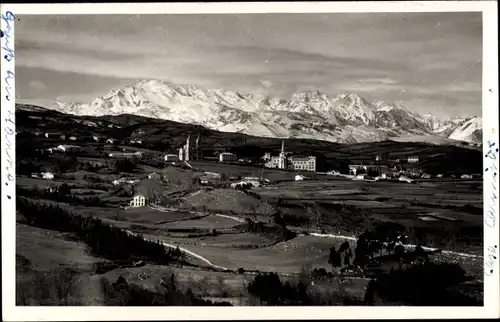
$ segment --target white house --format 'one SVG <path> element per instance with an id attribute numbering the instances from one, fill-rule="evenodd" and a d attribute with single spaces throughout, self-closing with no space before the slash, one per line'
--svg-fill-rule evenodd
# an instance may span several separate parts
<path id="1" fill-rule="evenodd" d="M 235 154 L 227 152 L 224 152 L 219 154 L 219 162 L 232 162 L 237 161 L 237 156 Z"/>
<path id="2" fill-rule="evenodd" d="M 419 157 L 417 156 L 409 156 L 407 160 L 408 163 L 418 163 L 419 161 Z"/>
<path id="3" fill-rule="evenodd" d="M 164 158 L 165 161 L 168 162 L 175 162 L 179 161 L 179 156 L 176 154 L 166 154 Z"/>
<path id="4" fill-rule="evenodd" d="M 307 178 L 302 175 L 296 175 L 295 177 L 295 181 L 302 181 L 306 179 Z"/>
<path id="5" fill-rule="evenodd" d="M 68 139 L 74 141 L 78 139 L 74 136 L 72 136 Z"/>
<path id="6" fill-rule="evenodd" d="M 148 175 L 148 179 L 153 180 L 161 181 L 160 180 L 162 179 L 161 175 L 155 172 L 152 173 Z"/>
<path id="7" fill-rule="evenodd" d="M 60 145 L 56 147 L 56 151 L 57 150 L 64 152 L 73 151 L 78 151 L 80 147 L 72 145 Z"/>
<path id="8" fill-rule="evenodd" d="M 113 139 L 110 138 L 105 141 L 107 142 L 105 143 L 112 144 L 114 143 L 114 139 Z"/>
<path id="9" fill-rule="evenodd" d="M 145 206 L 146 202 L 145 196 L 141 195 L 136 195 L 130 203 L 130 207 L 141 207 Z"/>
<path id="10" fill-rule="evenodd" d="M 42 178 L 45 179 L 50 180 L 54 179 L 54 174 L 49 172 L 43 172 L 42 174 Z"/>

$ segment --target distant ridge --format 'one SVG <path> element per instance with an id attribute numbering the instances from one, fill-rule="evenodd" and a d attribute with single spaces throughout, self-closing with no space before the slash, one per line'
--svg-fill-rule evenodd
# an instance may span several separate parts
<path id="1" fill-rule="evenodd" d="M 441 137 L 473 144 L 480 144 L 482 140 L 482 117 L 455 118 L 450 120 L 440 120 L 429 115 L 424 116 L 410 111 L 400 103 L 368 102 L 353 92 L 332 97 L 319 91 L 308 91 L 294 94 L 288 100 L 234 92 L 222 89 L 209 89 L 188 85 L 178 85 L 162 81 L 150 80 L 140 82 L 135 85 L 111 90 L 107 95 L 97 98 L 88 104 L 82 104 L 71 102 L 58 102 L 49 108 L 69 114 L 101 116 L 108 115 L 130 114 L 191 124 L 201 125 L 208 128 L 226 132 L 241 133 L 264 137 L 309 138 L 341 143 L 371 142 L 403 137 L 417 137 L 422 141 L 428 136 L 431 142 L 437 141 L 432 137 Z"/>

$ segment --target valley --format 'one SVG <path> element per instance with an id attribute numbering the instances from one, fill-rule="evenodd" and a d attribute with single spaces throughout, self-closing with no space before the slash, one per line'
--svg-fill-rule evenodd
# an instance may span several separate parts
<path id="1" fill-rule="evenodd" d="M 323 154 L 325 171 L 307 173 L 308 180 L 296 181 L 295 176 L 301 171 L 265 168 L 258 161 L 265 151 L 279 150 L 281 140 L 220 132 L 193 125 L 129 115 L 95 117 L 70 115 L 48 110 L 19 106 L 16 116 L 17 128 L 17 199 L 26 208 L 17 208 L 16 244 L 19 294 L 17 303 L 75 303 L 79 305 L 101 305 L 118 300 L 106 292 L 108 283 L 123 279 L 147 292 L 164 292 L 165 282 L 175 276 L 167 288 L 175 284 L 179 297 L 190 303 L 248 305 L 261 304 L 258 291 L 250 291 L 248 286 L 263 274 L 276 273 L 283 283 L 306 284 L 308 299 L 319 305 L 345 305 L 349 303 L 363 303 L 370 280 L 413 261 L 394 260 L 395 250 L 382 245 L 370 254 L 367 263 L 356 257 L 363 234 L 389 223 L 398 234 L 406 235 L 405 256 L 412 256 L 415 244 L 431 251 L 432 263 L 458 263 L 467 276 L 468 295 L 482 302 L 482 179 L 458 177 L 463 173 L 481 173 L 481 151 L 471 147 L 388 141 L 369 143 L 344 144 L 304 139 L 286 139 L 287 148 L 297 152 Z M 347 176 L 331 176 L 325 172 L 336 168 L 343 172 L 350 162 L 367 162 L 382 152 L 389 152 L 392 158 L 404 158 L 412 155 L 433 156 L 421 165 L 428 173 L 444 174 L 443 178 L 419 179 L 414 184 L 386 181 L 353 180 Z M 164 153 L 171 153 L 184 142 L 186 134 L 201 133 L 200 159 L 183 162 L 165 162 Z M 84 224 L 91 218 L 99 222 L 88 225 L 114 233 L 90 238 L 70 221 L 75 215 Z M 39 282 L 51 276 L 76 282 L 62 295 L 61 289 L 44 290 Z M 264 184 L 248 189 L 237 189 L 231 186 L 235 178 L 258 177 Z M 232 151 L 249 162 L 218 162 L 216 156 L 219 151 Z M 68 143 L 70 135 L 76 138 L 69 144 L 83 147 L 76 151 L 46 153 L 47 149 Z M 142 157 L 114 158 L 109 153 L 125 150 L 142 152 Z M 332 248 L 339 250 L 346 241 L 348 247 L 341 251 L 343 257 L 339 265 L 332 263 Z M 131 204 L 139 194 L 148 197 L 144 205 L 136 207 Z M 59 220 L 50 220 L 51 208 L 42 207 L 56 207 Z M 119 247 L 120 258 L 107 251 Z M 128 239 L 123 232 L 137 237 Z M 68 227 L 59 223 L 69 220 Z"/>

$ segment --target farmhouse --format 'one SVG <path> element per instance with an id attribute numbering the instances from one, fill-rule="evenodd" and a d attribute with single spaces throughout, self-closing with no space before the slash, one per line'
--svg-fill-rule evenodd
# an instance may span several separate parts
<path id="1" fill-rule="evenodd" d="M 53 185 L 51 185 L 47 186 L 44 190 L 44 191 L 49 193 L 53 193 L 58 191 L 58 187 Z"/>
<path id="2" fill-rule="evenodd" d="M 306 179 L 306 177 L 302 175 L 296 175 L 295 177 L 295 181 L 302 181 Z"/>
<path id="3" fill-rule="evenodd" d="M 55 149 L 63 152 L 70 152 L 79 151 L 81 148 L 79 146 L 69 145 L 60 145 L 55 148 Z"/>
<path id="4" fill-rule="evenodd" d="M 407 160 L 408 163 L 418 163 L 419 161 L 419 157 L 417 156 L 409 156 Z"/>
<path id="5" fill-rule="evenodd" d="M 133 200 L 130 203 L 130 207 L 144 207 L 146 203 L 146 199 L 144 195 L 139 194 L 139 195 L 134 196 Z"/>
<path id="6" fill-rule="evenodd" d="M 227 152 L 224 152 L 219 154 L 219 162 L 233 162 L 237 161 L 237 157 L 235 154 Z"/>
<path id="7" fill-rule="evenodd" d="M 166 154 L 164 158 L 165 161 L 168 162 L 175 162 L 179 161 L 179 155 L 175 154 Z"/>
<path id="8" fill-rule="evenodd" d="M 161 181 L 162 180 L 162 176 L 159 174 L 155 172 L 152 173 L 148 175 L 148 179 L 157 181 Z"/>
<path id="9" fill-rule="evenodd" d="M 43 172 L 42 174 L 42 178 L 45 179 L 50 180 L 54 179 L 54 174 L 50 172 Z"/>
<path id="10" fill-rule="evenodd" d="M 379 176 L 382 177 L 386 177 L 389 173 L 389 167 L 384 165 L 361 165 L 356 164 L 352 165 L 349 165 L 349 174 L 354 175 L 366 174 L 366 175 L 375 177 Z"/>
<path id="11" fill-rule="evenodd" d="M 135 157 L 142 158 L 142 153 L 140 152 L 111 152 L 113 153 L 109 153 L 109 157 L 116 158 L 125 157 L 123 158 L 128 158 Z"/>
<path id="12" fill-rule="evenodd" d="M 64 136 L 60 133 L 49 132 L 45 133 L 45 136 L 46 138 L 55 137 L 59 136 L 61 139 L 61 136 Z"/>
<path id="13" fill-rule="evenodd" d="M 244 187 L 259 187 L 261 186 L 260 182 L 251 180 L 247 180 L 249 181 L 241 181 L 236 183 L 232 183 L 231 186 L 231 188 Z"/>

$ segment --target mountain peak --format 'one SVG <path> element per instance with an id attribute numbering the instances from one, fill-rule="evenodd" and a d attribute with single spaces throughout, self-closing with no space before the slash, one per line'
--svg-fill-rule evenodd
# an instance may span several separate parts
<path id="1" fill-rule="evenodd" d="M 133 85 L 111 90 L 107 95 L 97 98 L 88 104 L 78 104 L 70 101 L 56 104 L 52 107 L 60 112 L 81 115 L 107 115 L 130 114 L 199 125 L 227 132 L 239 132 L 257 136 L 280 137 L 313 138 L 337 142 L 382 140 L 397 136 L 418 135 L 439 135 L 447 137 L 454 133 L 453 138 L 476 141 L 480 139 L 482 125 L 480 119 L 471 118 L 440 121 L 430 116 L 423 116 L 407 110 L 401 102 L 368 102 L 356 93 L 344 93 L 331 98 L 325 93 L 318 90 L 309 90 L 293 94 L 289 100 L 270 97 L 264 99 L 262 95 L 243 94 L 225 89 L 208 89 L 192 85 L 180 85 L 161 80 L 152 79 L 139 82 Z"/>

